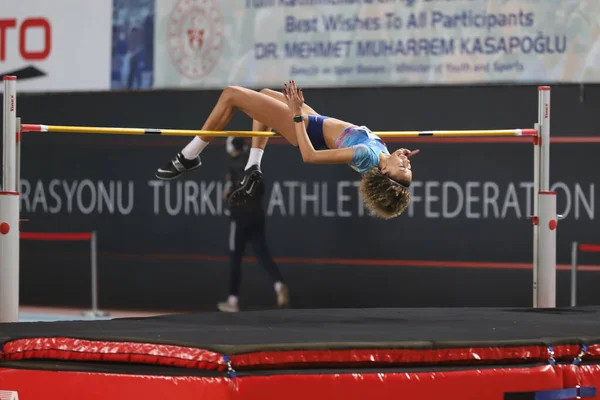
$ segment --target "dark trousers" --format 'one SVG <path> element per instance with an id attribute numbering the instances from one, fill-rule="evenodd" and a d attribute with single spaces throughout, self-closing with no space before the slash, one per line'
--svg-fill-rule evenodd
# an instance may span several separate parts
<path id="1" fill-rule="evenodd" d="M 258 213 L 230 219 L 230 236 L 229 240 L 230 256 L 230 295 L 239 296 L 241 281 L 241 264 L 246 245 L 251 240 L 254 253 L 260 265 L 267 271 L 273 282 L 284 282 L 283 278 L 269 251 L 266 241 L 265 228 L 265 217 L 263 213 Z"/>

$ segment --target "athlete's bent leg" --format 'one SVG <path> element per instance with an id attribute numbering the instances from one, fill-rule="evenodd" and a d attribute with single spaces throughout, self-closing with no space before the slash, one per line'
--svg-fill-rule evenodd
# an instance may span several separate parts
<path id="1" fill-rule="evenodd" d="M 269 89 L 265 88 L 260 90 L 260 93 L 264 94 L 272 98 L 281 102 L 287 106 L 286 102 L 285 97 L 282 92 L 276 91 Z M 302 105 L 302 113 L 305 114 L 319 115 L 313 108 L 305 103 L 305 104 Z"/>
<path id="2" fill-rule="evenodd" d="M 248 162 L 245 169 L 247 170 L 252 166 L 256 164 L 260 170 L 260 163 L 264 149 L 265 149 L 269 139 L 268 137 L 252 137 L 252 147 L 250 153 Z M 260 93 L 268 96 L 286 105 L 284 94 L 270 89 L 265 88 L 260 90 Z M 254 119 L 252 130 L 256 132 L 270 131 L 271 129 L 265 122 Z M 307 114 L 318 115 L 318 113 L 312 108 L 306 104 L 303 104 L 302 109 L 303 114 Z M 253 154 L 253 149 L 260 150 Z"/>
<path id="3" fill-rule="evenodd" d="M 263 183 L 263 177 L 261 169 L 261 162 L 264 151 L 268 142 L 269 137 L 253 137 L 252 141 L 252 145 L 244 174 L 238 187 L 230 196 L 229 201 L 231 205 L 238 205 L 242 204 L 252 197 Z M 260 93 L 268 96 L 286 105 L 284 94 L 267 88 L 260 90 Z M 264 123 L 258 120 L 253 120 L 253 124 L 252 131 L 259 132 L 268 131 L 272 129 Z M 302 113 L 307 114 L 318 115 L 318 113 L 308 105 L 304 104 L 302 108 Z"/>
<path id="4" fill-rule="evenodd" d="M 247 163 L 241 180 L 237 186 L 237 189 L 232 192 L 228 200 L 230 205 L 235 206 L 243 204 L 255 195 L 261 188 L 263 184 L 263 175 L 260 166 L 265 147 L 268 141 L 268 137 L 253 137 L 252 142 L 252 146 L 250 150 Z M 257 120 L 253 120 L 253 131 L 258 132 L 270 130 L 268 126 Z"/>
<path id="5" fill-rule="evenodd" d="M 251 166 L 256 165 L 260 169 L 262 157 L 263 154 L 269 139 L 269 137 L 256 137 L 256 136 L 252 138 L 252 143 L 249 156 L 245 170 L 248 170 Z M 252 131 L 257 132 L 262 132 L 272 130 L 267 125 L 257 120 L 253 120 Z"/>
<path id="6" fill-rule="evenodd" d="M 297 140 L 291 113 L 286 104 L 262 93 L 238 86 L 231 86 L 224 89 L 220 96 L 218 101 L 201 129 L 217 131 L 223 130 L 232 117 L 236 109 L 241 110 L 253 119 L 270 126 L 287 139 L 292 145 L 297 146 Z M 184 152 L 178 153 L 174 159 L 156 172 L 157 178 L 167 180 L 176 178 L 185 172 L 198 168 L 201 164 L 199 155 L 213 137 L 207 136 L 195 137 Z"/>

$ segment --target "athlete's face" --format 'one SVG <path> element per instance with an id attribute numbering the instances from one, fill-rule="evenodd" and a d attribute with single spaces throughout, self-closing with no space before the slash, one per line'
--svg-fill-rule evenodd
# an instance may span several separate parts
<path id="1" fill-rule="evenodd" d="M 419 150 L 412 151 L 412 152 L 406 149 L 399 149 L 392 153 L 382 167 L 381 171 L 396 181 L 401 183 L 406 186 L 412 182 L 412 168 L 410 158 L 411 157 L 419 152 Z"/>

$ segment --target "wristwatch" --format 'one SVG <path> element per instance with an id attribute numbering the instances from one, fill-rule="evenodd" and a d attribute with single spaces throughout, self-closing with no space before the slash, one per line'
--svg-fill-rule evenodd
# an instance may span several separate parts
<path id="1" fill-rule="evenodd" d="M 293 121 L 297 123 L 302 122 L 303 122 L 303 116 L 301 115 L 296 115 L 293 117 Z"/>

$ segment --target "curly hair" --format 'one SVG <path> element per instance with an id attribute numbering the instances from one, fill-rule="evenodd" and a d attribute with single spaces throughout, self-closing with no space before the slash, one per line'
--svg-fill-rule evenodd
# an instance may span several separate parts
<path id="1" fill-rule="evenodd" d="M 360 192 L 366 207 L 370 210 L 373 215 L 385 219 L 390 219 L 398 216 L 408 207 L 411 198 L 410 191 L 408 188 L 409 182 L 398 183 L 382 173 L 378 170 L 374 170 L 365 174 L 360 183 Z"/>

